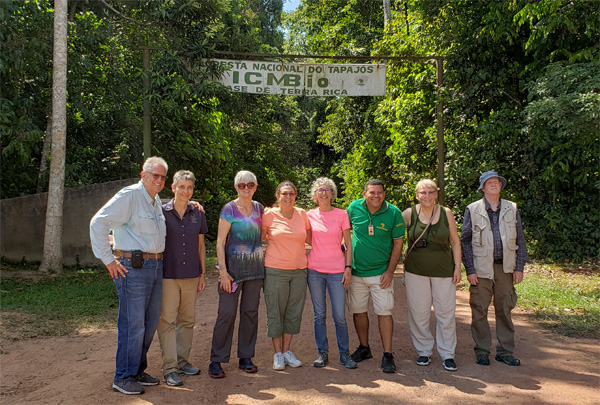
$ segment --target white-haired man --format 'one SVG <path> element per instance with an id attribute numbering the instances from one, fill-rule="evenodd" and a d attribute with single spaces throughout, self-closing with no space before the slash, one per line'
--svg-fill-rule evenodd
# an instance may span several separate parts
<path id="1" fill-rule="evenodd" d="M 161 202 L 158 193 L 163 189 L 167 176 L 168 166 L 164 159 L 157 157 L 150 157 L 144 163 L 140 182 L 122 189 L 105 204 L 93 217 L 90 224 L 90 236 L 94 255 L 101 260 L 108 270 L 115 283 L 119 299 L 118 332 L 118 344 L 116 358 L 116 369 L 112 386 L 113 390 L 126 394 L 140 394 L 144 392 L 143 385 L 157 385 L 160 381 L 144 372 L 147 366 L 147 353 L 159 321 L 161 306 L 163 267 L 163 252 L 165 248 L 166 227 Z M 109 233 L 112 229 L 114 245 L 111 249 L 109 241 Z"/>

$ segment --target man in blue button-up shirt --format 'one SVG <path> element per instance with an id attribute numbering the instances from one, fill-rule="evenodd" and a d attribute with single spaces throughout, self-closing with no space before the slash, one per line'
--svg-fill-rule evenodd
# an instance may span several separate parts
<path id="1" fill-rule="evenodd" d="M 149 157 L 144 164 L 140 182 L 122 189 L 97 212 L 90 222 L 90 236 L 94 255 L 104 263 L 114 281 L 119 297 L 118 332 L 118 345 L 116 359 L 116 369 L 112 389 L 125 394 L 140 394 L 144 392 L 143 385 L 157 385 L 160 381 L 144 372 L 147 366 L 147 352 L 158 324 L 161 304 L 163 268 L 162 255 L 165 248 L 166 227 L 160 199 L 158 193 L 164 188 L 168 167 L 164 159 L 157 157 Z M 109 242 L 109 233 L 113 230 L 114 254 Z"/>

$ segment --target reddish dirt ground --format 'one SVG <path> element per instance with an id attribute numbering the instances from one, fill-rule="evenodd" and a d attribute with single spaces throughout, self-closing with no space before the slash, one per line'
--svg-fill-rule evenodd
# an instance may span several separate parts
<path id="1" fill-rule="evenodd" d="M 259 335 L 254 361 L 260 369 L 257 374 L 246 374 L 237 368 L 235 336 L 231 363 L 223 365 L 227 377 L 219 380 L 210 379 L 207 373 L 213 327 L 216 315 L 217 289 L 215 277 L 211 277 L 208 287 L 197 299 L 197 322 L 191 361 L 202 369 L 200 376 L 184 376 L 184 386 L 175 388 L 164 385 L 148 387 L 142 396 L 126 396 L 111 390 L 116 344 L 116 329 L 85 331 L 73 336 L 20 341 L 5 347 L 7 353 L 0 355 L 0 402 L 8 404 L 40 403 L 55 404 L 99 404 L 112 403 L 135 404 L 205 403 L 218 404 L 247 404 L 265 402 L 274 404 L 421 403 L 540 403 L 569 404 L 600 403 L 600 346 L 598 340 L 566 338 L 540 328 L 526 315 L 516 311 L 514 317 L 517 330 L 515 355 L 522 360 L 522 367 L 512 367 L 493 361 L 488 367 L 475 365 L 470 332 L 470 310 L 468 304 L 468 291 L 459 291 L 457 297 L 457 323 L 458 343 L 456 357 L 458 372 L 448 372 L 442 368 L 440 359 L 435 353 L 430 366 L 422 367 L 415 365 L 416 356 L 408 333 L 405 292 L 397 273 L 395 283 L 396 306 L 394 314 L 395 331 L 393 344 L 398 370 L 396 374 L 383 374 L 380 369 L 381 350 L 375 317 L 371 316 L 371 342 L 374 358 L 360 363 L 358 369 L 348 371 L 337 364 L 337 350 L 331 350 L 330 365 L 320 370 L 311 366 L 316 354 L 312 324 L 312 307 L 309 298 L 306 304 L 301 332 L 292 343 L 292 349 L 305 364 L 300 368 L 279 372 L 272 370 L 272 345 L 266 335 L 264 304 L 261 300 Z M 160 376 L 160 349 L 156 337 L 149 353 L 149 374 Z M 337 348 L 331 319 L 328 323 L 328 334 L 331 348 Z M 357 339 L 349 316 L 351 351 L 357 344 Z"/>

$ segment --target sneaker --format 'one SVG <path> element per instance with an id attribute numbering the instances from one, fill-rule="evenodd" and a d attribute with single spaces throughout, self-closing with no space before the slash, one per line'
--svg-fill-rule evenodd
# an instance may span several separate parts
<path id="1" fill-rule="evenodd" d="M 142 373 L 136 376 L 135 375 L 135 380 L 140 384 L 146 386 L 151 386 L 158 385 L 160 381 L 158 378 L 155 378 L 144 372 L 142 372 Z"/>
<path id="2" fill-rule="evenodd" d="M 357 363 L 362 361 L 368 359 L 372 358 L 370 347 L 368 346 L 359 345 L 359 346 L 356 350 L 351 356 L 352 360 L 353 360 Z"/>
<path id="3" fill-rule="evenodd" d="M 225 375 L 220 363 L 218 362 L 211 361 L 209 365 L 209 376 L 216 379 L 223 378 Z"/>
<path id="4" fill-rule="evenodd" d="M 516 358 L 511 354 L 506 354 L 508 355 L 496 355 L 495 358 L 496 361 L 502 362 L 508 365 L 513 366 L 520 366 L 520 360 Z"/>
<path id="5" fill-rule="evenodd" d="M 457 366 L 454 360 L 455 359 L 447 359 L 442 362 L 444 368 L 449 371 L 455 371 L 457 370 Z"/>
<path id="6" fill-rule="evenodd" d="M 344 354 L 340 354 L 339 364 L 349 369 L 355 369 L 357 368 L 357 364 L 351 357 L 349 353 L 342 353 Z"/>
<path id="7" fill-rule="evenodd" d="M 239 361 L 239 368 L 244 370 L 247 373 L 254 373 L 258 371 L 258 370 L 257 366 L 253 364 L 250 358 L 240 358 Z"/>
<path id="8" fill-rule="evenodd" d="M 313 365 L 313 366 L 317 368 L 321 368 L 325 367 L 328 363 L 328 353 L 324 352 L 319 352 L 318 357 L 314 360 Z"/>
<path id="9" fill-rule="evenodd" d="M 135 395 L 144 393 L 144 389 L 141 384 L 137 382 L 134 378 L 129 378 L 124 380 L 118 380 L 113 382 L 112 387 L 113 391 L 122 393 L 128 395 Z"/>
<path id="10" fill-rule="evenodd" d="M 196 375 L 200 373 L 200 369 L 194 366 L 188 362 L 187 362 L 177 370 L 177 373 L 181 374 L 190 375 Z"/>
<path id="11" fill-rule="evenodd" d="M 273 367 L 274 370 L 285 370 L 285 362 L 283 354 L 280 352 L 278 352 L 274 354 Z"/>
<path id="12" fill-rule="evenodd" d="M 419 356 L 416 362 L 417 365 L 421 366 L 425 366 L 429 365 L 431 361 L 430 357 L 424 356 Z"/>
<path id="13" fill-rule="evenodd" d="M 170 372 L 163 377 L 163 380 L 167 385 L 172 386 L 182 386 L 183 382 L 179 376 L 177 372 Z"/>
<path id="14" fill-rule="evenodd" d="M 480 365 L 486 365 L 486 366 L 490 365 L 489 356 L 489 355 L 484 353 L 480 353 L 476 355 L 476 363 Z"/>
<path id="15" fill-rule="evenodd" d="M 302 362 L 295 357 L 294 353 L 288 350 L 288 351 L 283 354 L 285 364 L 289 366 L 294 368 L 302 366 Z"/>
<path id="16" fill-rule="evenodd" d="M 396 366 L 394 360 L 393 354 L 388 352 L 386 352 L 383 354 L 381 366 L 383 372 L 388 373 L 394 373 L 396 370 Z"/>

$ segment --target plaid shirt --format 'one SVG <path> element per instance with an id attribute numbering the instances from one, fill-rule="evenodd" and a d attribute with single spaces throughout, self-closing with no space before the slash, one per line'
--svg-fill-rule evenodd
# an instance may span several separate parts
<path id="1" fill-rule="evenodd" d="M 466 269 L 467 275 L 476 273 L 474 265 L 473 251 L 471 242 L 472 238 L 472 228 L 470 211 L 467 207 L 465 211 L 461 239 L 462 255 L 463 263 Z M 493 237 L 494 250 L 493 254 L 495 260 L 503 258 L 503 249 L 499 225 L 500 202 L 496 211 L 493 211 L 488 201 L 484 198 L 485 205 L 491 225 Z M 528 257 L 522 226 L 519 210 L 517 209 L 516 221 L 517 235 L 517 243 L 518 249 L 516 253 L 516 266 L 515 271 L 523 271 Z"/>

